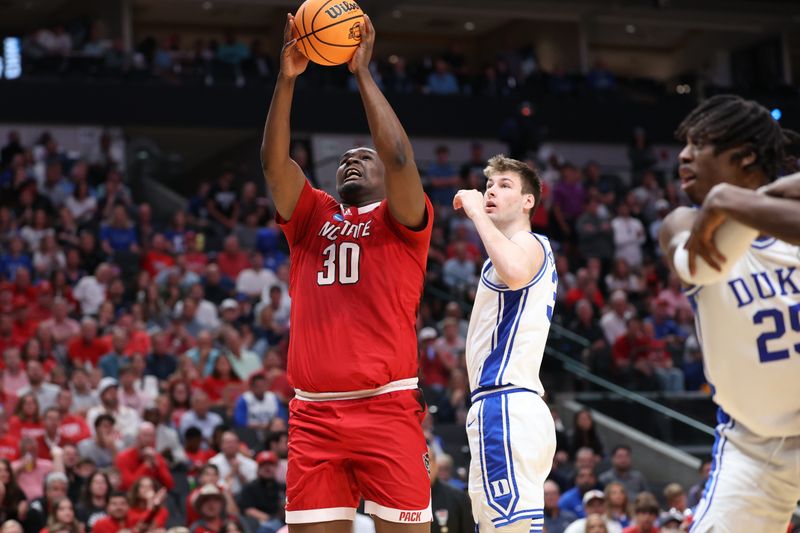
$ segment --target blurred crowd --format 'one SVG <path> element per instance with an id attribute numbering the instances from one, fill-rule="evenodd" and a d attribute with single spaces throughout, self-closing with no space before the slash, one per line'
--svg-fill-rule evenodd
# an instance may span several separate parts
<path id="1" fill-rule="evenodd" d="M 77 78 L 120 78 L 174 83 L 233 84 L 240 87 L 250 83 L 273 82 L 277 74 L 277 57 L 267 52 L 263 40 L 256 38 L 246 43 L 230 30 L 219 37 L 198 38 L 190 43 L 178 33 L 159 39 L 144 35 L 131 50 L 126 50 L 121 39 L 109 37 L 102 21 L 39 29 L 24 37 L 22 48 L 26 75 L 54 75 Z M 599 59 L 586 74 L 568 72 L 561 63 L 548 70 L 542 68 L 532 45 L 498 48 L 494 58 L 479 64 L 469 60 L 462 46 L 456 42 L 438 53 L 411 58 L 395 55 L 376 57 L 371 67 L 376 81 L 383 90 L 395 93 L 416 93 L 440 95 L 478 95 L 487 97 L 532 96 L 547 94 L 562 96 L 581 96 L 592 94 L 607 97 L 620 93 L 631 93 L 663 96 L 667 89 L 655 80 L 618 77 Z M 345 69 L 312 69 L 298 83 L 312 86 L 355 90 L 354 82 Z"/>
<path id="2" fill-rule="evenodd" d="M 224 171 L 212 183 L 201 183 L 185 208 L 162 221 L 147 203 L 136 201 L 110 151 L 98 149 L 101 156 L 76 158 L 63 152 L 53 136 L 44 132 L 33 146 L 22 146 L 17 132 L 11 132 L 0 153 L 0 345 L 2 380 L 0 440 L 0 521 L 17 520 L 25 532 L 135 529 L 141 532 L 180 526 L 196 529 L 273 533 L 281 528 L 287 451 L 287 402 L 294 396 L 285 374 L 290 319 L 288 251 L 262 183 Z M 588 340 L 588 348 L 569 352 L 596 372 L 633 389 L 673 391 L 700 388 L 704 383 L 690 304 L 660 261 L 654 241 L 661 218 L 683 200 L 671 179 L 654 171 L 656 158 L 641 131 L 630 145 L 632 184 L 602 172 L 598 162 L 579 168 L 553 153 L 529 160 L 541 170 L 544 194 L 533 226 L 552 237 L 560 281 L 554 320 Z M 468 314 L 485 252 L 471 222 L 450 206 L 458 187 L 482 188 L 486 153 L 475 143 L 469 161 L 451 162 L 446 144 L 421 173 L 436 210 L 425 291 L 418 320 L 421 379 L 430 410 L 424 426 L 437 456 L 436 482 L 464 491 L 464 466 L 454 459 L 450 434 L 461 434 L 470 399 L 463 358 Z M 575 418 L 575 433 L 569 436 L 555 414 L 560 438 L 546 505 L 551 533 L 595 511 L 624 526 L 655 518 L 660 505 L 686 511 L 670 497 L 654 499 L 641 475 L 632 474 L 629 448 L 604 449 L 594 432 L 590 412 Z"/>

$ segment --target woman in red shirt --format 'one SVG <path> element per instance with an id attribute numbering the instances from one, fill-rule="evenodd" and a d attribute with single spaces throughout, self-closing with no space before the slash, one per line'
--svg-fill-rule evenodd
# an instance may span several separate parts
<path id="1" fill-rule="evenodd" d="M 44 435 L 44 427 L 40 417 L 38 400 L 32 391 L 23 395 L 18 401 L 14 414 L 9 420 L 9 433 L 19 438 L 29 437 L 35 440 L 40 436 Z"/>
<path id="2" fill-rule="evenodd" d="M 180 428 L 180 419 L 185 412 L 190 409 L 190 386 L 186 381 L 178 379 L 171 382 L 168 391 L 171 409 L 171 418 L 174 427 Z"/>
<path id="3" fill-rule="evenodd" d="M 209 398 L 213 404 L 219 403 L 222 398 L 225 388 L 231 385 L 238 386 L 241 384 L 241 380 L 234 374 L 232 365 L 225 355 L 220 355 L 214 362 L 212 373 L 203 381 L 202 389 L 208 394 Z"/>
<path id="4" fill-rule="evenodd" d="M 166 491 L 162 488 L 158 489 L 156 481 L 153 478 L 145 476 L 137 480 L 130 489 L 128 497 L 130 508 L 128 515 L 128 524 L 135 524 L 150 521 L 157 528 L 162 528 L 165 526 L 168 516 L 167 510 L 162 505 Z"/>

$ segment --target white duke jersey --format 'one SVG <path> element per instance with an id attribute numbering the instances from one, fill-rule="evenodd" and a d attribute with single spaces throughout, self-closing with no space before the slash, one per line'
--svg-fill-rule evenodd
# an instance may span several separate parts
<path id="1" fill-rule="evenodd" d="M 763 437 L 779 437 L 800 435 L 800 271 L 800 247 L 769 237 L 756 240 L 741 259 L 735 264 L 726 279 L 710 285 L 692 287 L 687 293 L 696 312 L 696 322 L 703 351 L 706 376 L 714 391 L 714 400 L 730 417 L 743 423 L 748 429 Z"/>
<path id="2" fill-rule="evenodd" d="M 480 388 L 512 385 L 528 389 L 542 395 L 544 391 L 539 377 L 539 373 L 554 307 L 557 287 L 557 277 L 552 249 L 547 237 L 532 233 L 544 250 L 544 263 L 529 284 L 517 290 L 512 290 L 505 285 L 497 274 L 490 260 L 484 262 L 472 312 L 466 342 L 466 360 L 471 390 L 475 391 Z"/>

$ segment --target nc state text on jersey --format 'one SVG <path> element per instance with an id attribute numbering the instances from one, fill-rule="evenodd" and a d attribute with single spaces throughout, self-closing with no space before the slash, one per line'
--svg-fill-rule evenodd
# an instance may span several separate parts
<path id="1" fill-rule="evenodd" d="M 355 239 L 370 236 L 370 228 L 372 220 L 355 224 L 349 222 L 345 220 L 341 225 L 336 225 L 326 221 L 317 235 L 325 237 L 331 241 L 335 241 L 340 237 L 345 237 L 350 236 Z"/>

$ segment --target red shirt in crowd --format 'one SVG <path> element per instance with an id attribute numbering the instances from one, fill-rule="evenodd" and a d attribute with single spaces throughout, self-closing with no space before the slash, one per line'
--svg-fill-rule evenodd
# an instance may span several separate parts
<path id="1" fill-rule="evenodd" d="M 376 388 L 398 380 L 418 377 L 416 314 L 421 297 L 433 222 L 433 208 L 429 200 L 425 199 L 426 225 L 417 231 L 407 228 L 393 217 L 386 200 L 362 207 L 344 207 L 325 191 L 312 188 L 306 181 L 289 221 L 276 217 L 290 245 L 291 262 L 289 290 L 292 299 L 291 322 L 293 330 L 305 333 L 290 336 L 288 378 L 293 387 L 310 392 L 356 391 Z M 324 359 L 317 356 L 320 346 L 330 347 Z"/>
<path id="2" fill-rule="evenodd" d="M 29 437 L 35 440 L 40 436 L 44 434 L 44 428 L 42 422 L 25 421 L 14 415 L 8 420 L 9 430 L 9 435 L 16 437 L 18 439 L 25 437 Z"/>
<path id="3" fill-rule="evenodd" d="M 201 467 L 207 463 L 210 459 L 216 455 L 215 451 L 211 449 L 201 449 L 195 452 L 185 450 L 185 453 L 190 462 L 188 475 L 196 475 Z M 186 505 L 191 505 L 188 501 Z"/>
<path id="4" fill-rule="evenodd" d="M 128 490 L 138 478 L 146 476 L 152 477 L 168 490 L 172 489 L 174 485 L 174 481 L 166 462 L 160 454 L 155 454 L 155 465 L 153 466 L 143 460 L 137 448 L 133 447 L 120 452 L 115 459 L 115 466 L 119 470 L 121 478 L 120 489 L 124 491 Z"/>
<path id="5" fill-rule="evenodd" d="M 203 520 L 202 522 L 197 524 L 192 530 L 193 533 L 219 533 L 222 529 L 223 523 L 222 518 L 211 521 Z"/>
<path id="6" fill-rule="evenodd" d="M 247 254 L 243 252 L 230 253 L 222 251 L 217 257 L 217 264 L 221 273 L 225 276 L 235 281 L 240 272 L 250 267 L 250 263 Z"/>
<path id="7" fill-rule="evenodd" d="M 131 507 L 128 513 L 128 522 L 129 526 L 133 526 L 144 521 L 148 516 L 150 514 L 151 510 L 144 508 Z M 168 513 L 165 507 L 160 507 L 153 518 L 152 523 L 158 528 L 163 528 L 165 525 L 168 518 Z"/>
<path id="8" fill-rule="evenodd" d="M 13 462 L 19 458 L 19 438 L 9 433 L 5 435 L 0 436 L 0 459 L 6 459 Z"/>
<path id="9" fill-rule="evenodd" d="M 82 365 L 87 362 L 96 368 L 100 358 L 111 350 L 111 344 L 105 339 L 98 338 L 88 341 L 80 335 L 69 343 L 67 351 L 68 357 L 72 362 Z"/>
<path id="10" fill-rule="evenodd" d="M 92 533 L 118 533 L 120 530 L 125 529 L 134 524 L 130 524 L 127 519 L 118 522 L 109 516 L 106 516 L 96 521 L 92 527 Z"/>
<path id="11" fill-rule="evenodd" d="M 153 277 L 154 277 L 163 270 L 174 266 L 175 262 L 172 256 L 159 250 L 152 249 L 147 252 L 142 260 L 142 268 L 148 272 Z"/>
<path id="12" fill-rule="evenodd" d="M 91 433 L 87 423 L 85 417 L 68 414 L 62 420 L 59 430 L 61 436 L 66 443 L 75 444 L 83 440 L 91 437 Z"/>
<path id="13" fill-rule="evenodd" d="M 186 269 L 195 273 L 202 275 L 208 263 L 208 258 L 206 254 L 201 252 L 187 252 L 184 256 Z"/>
<path id="14" fill-rule="evenodd" d="M 243 383 L 238 379 L 221 379 L 211 376 L 207 376 L 204 381 L 201 388 L 205 391 L 212 403 L 216 403 L 220 401 L 226 388 L 230 386 L 241 387 Z"/>

